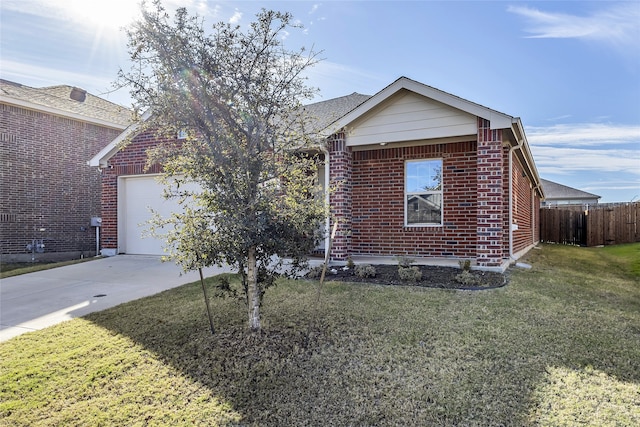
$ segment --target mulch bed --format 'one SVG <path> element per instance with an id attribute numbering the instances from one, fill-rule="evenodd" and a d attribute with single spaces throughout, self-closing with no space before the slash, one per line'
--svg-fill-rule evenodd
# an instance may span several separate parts
<path id="1" fill-rule="evenodd" d="M 446 289 L 476 290 L 487 289 L 491 289 L 504 286 L 507 282 L 507 276 L 503 273 L 480 271 L 469 271 L 477 279 L 477 283 L 471 286 L 467 284 L 461 283 L 455 278 L 463 271 L 459 268 L 438 266 L 416 266 L 422 271 L 422 279 L 416 282 L 408 282 L 400 279 L 397 265 L 379 265 L 374 265 L 377 274 L 372 278 L 363 278 L 355 275 L 354 269 L 345 270 L 340 267 L 330 267 L 324 280 L 331 281 L 356 282 L 386 285 L 405 285 Z"/>

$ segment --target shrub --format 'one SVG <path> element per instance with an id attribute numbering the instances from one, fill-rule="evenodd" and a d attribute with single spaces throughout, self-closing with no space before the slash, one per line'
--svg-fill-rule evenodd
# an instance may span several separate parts
<path id="1" fill-rule="evenodd" d="M 323 266 L 322 265 L 318 266 L 312 267 L 306 275 L 307 278 L 312 279 L 318 279 L 322 276 Z"/>
<path id="2" fill-rule="evenodd" d="M 376 270 L 374 266 L 367 264 L 361 264 L 363 265 L 359 265 L 355 266 L 355 275 L 362 278 L 372 278 L 376 276 Z"/>
<path id="3" fill-rule="evenodd" d="M 418 281 L 422 278 L 422 273 L 420 269 L 416 266 L 408 267 L 404 267 L 400 266 L 398 270 L 399 275 L 401 280 L 409 282 L 414 283 Z"/>
<path id="4" fill-rule="evenodd" d="M 348 269 L 353 269 L 355 266 L 355 264 L 351 257 L 349 256 L 347 259 L 346 267 L 350 268 Z"/>
<path id="5" fill-rule="evenodd" d="M 471 270 L 471 260 L 467 259 L 465 260 L 460 260 L 459 263 L 460 269 L 467 272 Z"/>
<path id="6" fill-rule="evenodd" d="M 415 260 L 406 256 L 399 255 L 394 258 L 398 261 L 398 266 L 401 267 L 406 268 L 411 266 L 415 261 Z"/>
<path id="7" fill-rule="evenodd" d="M 481 283 L 480 279 L 472 274 L 467 270 L 464 270 L 463 272 L 455 276 L 455 279 L 457 282 L 467 286 L 476 286 L 481 284 Z"/>

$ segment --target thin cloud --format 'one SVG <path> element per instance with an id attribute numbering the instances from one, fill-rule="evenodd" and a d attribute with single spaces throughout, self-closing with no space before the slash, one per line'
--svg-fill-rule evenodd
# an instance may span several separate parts
<path id="1" fill-rule="evenodd" d="M 640 194 L 640 180 L 636 180 L 638 181 L 630 182 L 611 181 L 592 183 L 594 184 L 589 183 L 584 187 L 586 191 L 611 190 L 638 190 Z"/>
<path id="2" fill-rule="evenodd" d="M 640 38 L 640 5 L 635 2 L 616 4 L 587 16 L 581 16 L 563 13 L 545 12 L 538 9 L 525 6 L 509 6 L 507 11 L 522 16 L 528 20 L 530 26 L 525 30 L 531 34 L 529 38 L 575 38 L 599 41 L 620 47 L 631 47 L 637 50 L 637 42 Z"/>
<path id="3" fill-rule="evenodd" d="M 232 24 L 238 24 L 240 21 L 243 15 L 238 9 L 237 10 L 236 8 L 234 13 L 229 20 L 229 23 Z"/>
<path id="4" fill-rule="evenodd" d="M 73 85 L 74 83 L 79 81 L 87 83 L 91 86 L 82 88 L 91 91 L 97 88 L 109 88 L 113 80 L 112 76 L 105 75 L 101 76 L 97 75 L 89 75 L 85 74 L 53 69 L 48 67 L 41 67 L 26 63 L 8 60 L 3 60 L 1 77 L 8 80 L 22 82 L 28 81 L 33 83 L 23 83 L 35 87 L 63 84 Z M 98 93 L 92 92 L 94 94 L 98 95 Z"/>
<path id="5" fill-rule="evenodd" d="M 74 86 L 78 84 L 77 82 L 83 82 L 82 87 L 90 93 L 121 105 L 131 105 L 131 99 L 126 89 L 122 89 L 114 91 L 112 86 L 113 76 L 76 73 L 63 70 L 36 66 L 26 63 L 8 60 L 3 60 L 0 77 L 4 79 L 17 82 L 33 87 L 43 87 L 64 84 Z"/>
<path id="6" fill-rule="evenodd" d="M 526 130 L 528 141 L 533 145 L 541 146 L 546 145 L 580 147 L 591 146 L 624 145 L 633 145 L 640 149 L 640 126 L 636 125 L 619 125 L 592 123 L 579 123 L 575 124 L 559 124 L 548 127 L 527 127 Z"/>
<path id="7" fill-rule="evenodd" d="M 531 149 L 538 169 L 542 175 L 546 174 L 569 175 L 575 172 L 581 172 L 590 171 L 596 173 L 608 172 L 623 173 L 627 173 L 635 175 L 640 175 L 640 153 L 636 150 L 604 149 L 600 150 L 543 146 L 537 147 L 532 145 Z"/>
<path id="8" fill-rule="evenodd" d="M 526 133 L 538 170 L 543 175 L 562 175 L 567 176 L 577 173 L 585 173 L 600 174 L 607 173 L 622 174 L 628 176 L 640 176 L 640 126 L 634 125 L 620 125 L 589 123 L 581 124 L 560 124 L 548 127 L 526 127 Z"/>

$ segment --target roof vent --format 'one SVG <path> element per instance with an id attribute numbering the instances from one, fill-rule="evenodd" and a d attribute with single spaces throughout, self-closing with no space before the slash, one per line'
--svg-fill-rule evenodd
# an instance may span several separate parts
<path id="1" fill-rule="evenodd" d="M 80 102 L 84 102 L 86 98 L 86 90 L 81 89 L 76 87 L 73 87 L 70 94 L 70 98 L 73 100 Z"/>

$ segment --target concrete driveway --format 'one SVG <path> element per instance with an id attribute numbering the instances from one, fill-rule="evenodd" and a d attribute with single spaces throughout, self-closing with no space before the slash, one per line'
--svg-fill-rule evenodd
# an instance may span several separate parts
<path id="1" fill-rule="evenodd" d="M 83 263 L 7 278 L 0 281 L 0 342 L 30 331 L 42 329 L 61 322 L 153 294 L 200 279 L 197 271 L 182 275 L 179 267 L 170 262 L 162 263 L 159 257 L 150 256 L 120 255 L 118 256 L 98 259 Z M 205 277 L 229 271 L 227 268 L 210 268 L 205 271 Z"/>

